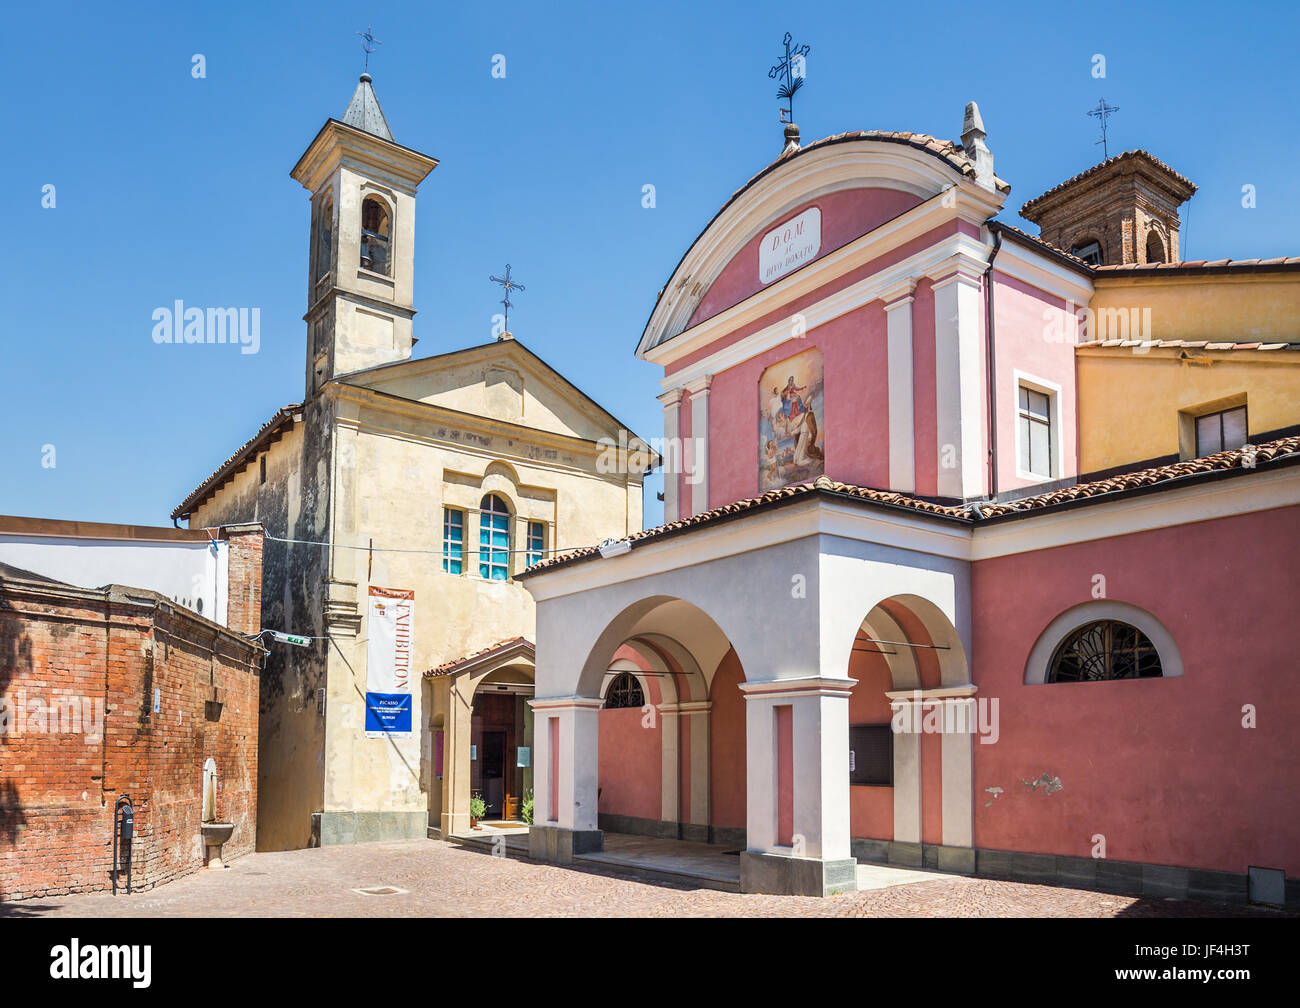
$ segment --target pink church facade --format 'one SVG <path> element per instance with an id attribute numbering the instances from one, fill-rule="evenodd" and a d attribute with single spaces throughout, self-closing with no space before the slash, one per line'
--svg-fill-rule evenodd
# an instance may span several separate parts
<path id="1" fill-rule="evenodd" d="M 792 148 L 735 194 L 681 258 L 659 298 L 636 353 L 663 370 L 665 523 L 602 552 L 591 548 L 541 563 L 523 576 L 538 603 L 534 855 L 560 861 L 600 846 L 604 830 L 719 843 L 740 848 L 742 890 L 820 895 L 852 887 L 860 859 L 1182 898 L 1295 900 L 1300 867 L 1300 797 L 1281 780 L 1300 754 L 1292 727 L 1300 713 L 1285 637 L 1300 589 L 1300 441 L 1293 437 L 1175 465 L 1090 480 L 1078 471 L 1075 348 L 1093 285 L 1087 265 L 994 220 L 1010 188 L 994 175 L 977 111 L 959 145 L 914 134 L 856 133 Z"/>

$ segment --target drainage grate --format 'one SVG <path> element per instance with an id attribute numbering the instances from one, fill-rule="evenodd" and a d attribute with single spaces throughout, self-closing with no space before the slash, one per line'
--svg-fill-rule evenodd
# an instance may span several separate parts
<path id="1" fill-rule="evenodd" d="M 355 889 L 351 890 L 359 895 L 375 896 L 381 896 L 401 894 L 407 893 L 407 890 L 391 886 L 374 886 Z"/>

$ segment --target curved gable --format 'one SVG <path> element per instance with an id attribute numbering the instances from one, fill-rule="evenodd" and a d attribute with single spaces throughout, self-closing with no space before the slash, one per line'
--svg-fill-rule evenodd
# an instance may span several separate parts
<path id="1" fill-rule="evenodd" d="M 658 300 L 636 351 L 640 357 L 690 328 L 743 301 L 954 187 L 973 196 L 983 219 L 1001 206 L 1002 193 L 985 190 L 976 182 L 971 167 L 954 145 L 913 134 L 851 134 L 824 140 L 779 159 L 739 190 L 701 233 L 678 264 Z M 817 211 L 804 225 L 820 224 L 821 235 L 815 248 L 794 238 L 790 269 L 763 272 L 763 239 L 781 240 L 773 232 L 811 210 Z"/>
<path id="2" fill-rule="evenodd" d="M 919 205 L 924 200 L 912 193 L 883 187 L 865 187 L 830 193 L 803 203 L 774 222 L 761 233 L 754 235 L 724 267 L 702 296 L 685 327 L 689 328 L 736 304 L 786 275 L 837 250 L 895 217 Z"/>

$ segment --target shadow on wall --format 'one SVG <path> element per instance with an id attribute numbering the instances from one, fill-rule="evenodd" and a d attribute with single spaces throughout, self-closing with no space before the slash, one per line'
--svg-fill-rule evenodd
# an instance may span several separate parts
<path id="1" fill-rule="evenodd" d="M 0 633 L 0 697 L 9 697 L 9 685 L 17 676 L 20 669 L 30 669 L 31 655 L 31 643 L 26 634 L 5 631 Z M 0 779 L 0 844 L 14 846 L 26 825 L 26 819 L 17 787 L 12 780 Z M 8 743 L 7 734 L 0 734 L 0 773 L 9 760 L 4 757 Z M 8 714 L 12 718 L 22 716 L 22 712 L 14 710 Z M 7 603 L 0 599 L 0 611 L 7 607 Z M 2 612 L 0 614 L 0 626 L 4 625 Z"/>

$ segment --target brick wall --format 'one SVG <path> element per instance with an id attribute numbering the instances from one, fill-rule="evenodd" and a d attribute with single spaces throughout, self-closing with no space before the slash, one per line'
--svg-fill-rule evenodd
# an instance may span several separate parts
<path id="1" fill-rule="evenodd" d="M 236 824 L 222 857 L 236 857 L 255 848 L 259 650 L 231 629 L 221 627 L 150 592 L 118 588 L 94 591 L 24 581 L 0 580 L 0 721 L 8 720 L 0 737 L 0 900 L 110 888 L 114 802 L 129 793 L 135 805 L 135 839 L 131 857 L 134 887 L 149 888 L 198 869 L 205 861 L 200 834 L 203 762 L 211 756 L 218 769 L 217 818 Z M 260 580 L 234 560 L 238 551 L 248 563 L 260 553 L 260 537 L 232 542 L 232 611 L 251 599 L 254 613 L 260 609 Z M 40 710 L 51 701 L 62 702 L 61 713 L 40 731 Z M 88 717 L 76 724 L 66 715 L 72 698 Z M 96 703 L 102 713 L 102 731 L 94 732 Z M 159 690 L 159 711 L 153 711 L 154 690 Z"/>
<path id="2" fill-rule="evenodd" d="M 264 528 L 259 524 L 225 526 L 218 532 L 229 544 L 228 592 L 226 625 L 233 633 L 254 634 L 262 629 L 261 595 L 262 591 Z"/>

